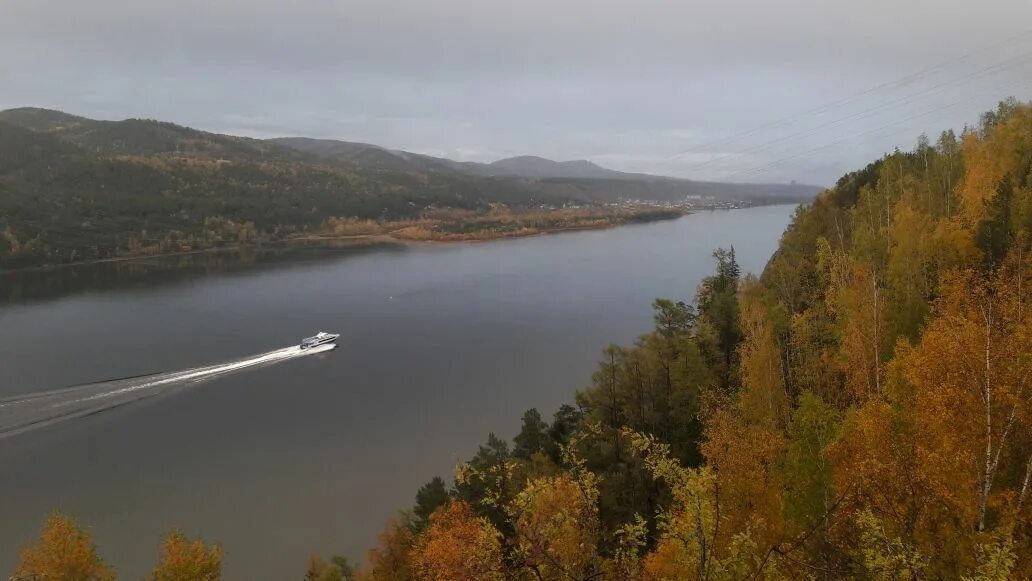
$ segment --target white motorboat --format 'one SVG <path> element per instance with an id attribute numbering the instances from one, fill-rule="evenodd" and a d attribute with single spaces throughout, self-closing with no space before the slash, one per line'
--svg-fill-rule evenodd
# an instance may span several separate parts
<path id="1" fill-rule="evenodd" d="M 339 338 L 340 334 L 328 333 L 320 331 L 314 336 L 306 338 L 300 343 L 300 349 L 305 350 L 316 346 L 334 342 Z"/>

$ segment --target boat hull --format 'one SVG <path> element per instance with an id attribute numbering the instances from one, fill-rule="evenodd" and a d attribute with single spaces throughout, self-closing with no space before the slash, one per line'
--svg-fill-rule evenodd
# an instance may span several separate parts
<path id="1" fill-rule="evenodd" d="M 339 337 L 339 334 L 321 333 L 320 334 L 303 340 L 299 346 L 301 350 L 305 350 L 322 345 L 330 344 L 334 344 Z"/>

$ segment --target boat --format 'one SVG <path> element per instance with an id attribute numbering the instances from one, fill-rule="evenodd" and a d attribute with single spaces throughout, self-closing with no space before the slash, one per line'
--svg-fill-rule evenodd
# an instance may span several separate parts
<path id="1" fill-rule="evenodd" d="M 320 331 L 314 336 L 303 339 L 300 345 L 300 349 L 305 350 L 317 346 L 329 343 L 334 343 L 339 338 L 339 334 L 328 333 Z"/>

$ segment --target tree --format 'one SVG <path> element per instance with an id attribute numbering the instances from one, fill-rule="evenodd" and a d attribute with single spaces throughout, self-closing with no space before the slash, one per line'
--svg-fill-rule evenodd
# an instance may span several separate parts
<path id="1" fill-rule="evenodd" d="M 309 558 L 304 579 L 307 581 L 344 581 L 345 577 L 343 572 L 339 566 L 335 564 L 329 564 L 313 554 Z"/>
<path id="2" fill-rule="evenodd" d="M 585 481 L 578 481 L 568 473 L 554 477 L 537 479 L 528 483 L 506 510 L 514 522 L 516 551 L 521 563 L 539 578 L 588 579 L 597 571 L 599 566 L 596 550 L 599 541 L 598 492 L 593 475 Z"/>
<path id="3" fill-rule="evenodd" d="M 654 318 L 656 331 L 668 339 L 672 339 L 690 332 L 696 320 L 696 316 L 693 307 L 682 301 L 675 302 L 668 299 L 658 298 L 653 302 Z"/>
<path id="4" fill-rule="evenodd" d="M 477 516 L 470 505 L 462 501 L 453 501 L 431 514 L 429 527 L 418 539 L 412 551 L 412 560 L 419 579 L 447 581 L 455 579 L 465 579 L 471 581 L 501 579 L 503 566 L 500 535 L 487 519 Z"/>
<path id="5" fill-rule="evenodd" d="M 744 338 L 739 347 L 740 374 L 743 386 L 741 397 L 742 410 L 750 420 L 771 427 L 782 427 L 787 423 L 790 404 L 782 369 L 782 355 L 768 311 L 762 287 L 756 279 L 750 278 L 742 285 L 741 298 L 741 325 Z"/>
<path id="6" fill-rule="evenodd" d="M 517 491 L 517 484 L 512 477 L 512 460 L 507 442 L 490 432 L 486 444 L 479 446 L 477 454 L 467 463 L 462 464 L 456 469 L 455 490 L 455 497 L 480 510 L 500 530 L 506 533 L 511 532 L 506 529 L 507 521 L 497 503 L 486 504 L 483 499 L 496 496 L 510 499 Z M 463 473 L 469 477 L 460 477 Z"/>
<path id="7" fill-rule="evenodd" d="M 402 516 L 398 516 L 387 523 L 386 528 L 379 534 L 377 547 L 368 552 L 365 566 L 360 572 L 360 578 L 372 581 L 411 581 L 416 579 L 411 556 L 413 546 L 415 542 L 415 536 L 410 522 Z"/>
<path id="8" fill-rule="evenodd" d="M 1016 458 L 1010 453 L 1016 440 L 1027 441 L 1032 431 L 1032 349 L 1032 310 L 1025 290 L 1032 288 L 1032 259 L 1015 254 L 1003 265 L 986 276 L 968 269 L 949 276 L 943 286 L 943 295 L 937 306 L 938 317 L 930 324 L 918 346 L 905 354 L 906 377 L 915 391 L 919 450 L 922 454 L 922 469 L 928 478 L 952 489 L 949 495 L 958 514 L 966 515 L 976 530 L 985 531 L 990 522 L 990 505 L 1001 475 L 1008 472 L 1007 462 L 1015 462 L 1026 474 L 1032 465 L 1032 452 L 1025 450 Z M 1024 497 L 1028 488 L 1023 488 L 1012 502 Z M 969 468 L 957 471 L 958 464 Z"/>
<path id="9" fill-rule="evenodd" d="M 521 429 L 518 435 L 514 438 L 513 457 L 523 459 L 528 459 L 536 452 L 550 452 L 551 444 L 548 434 L 548 424 L 544 422 L 538 410 L 533 408 L 526 411 L 523 416 Z"/>
<path id="10" fill-rule="evenodd" d="M 713 347 L 711 354 L 714 369 L 718 371 L 717 375 L 722 378 L 725 385 L 729 383 L 737 346 L 741 336 L 739 321 L 737 294 L 741 272 L 732 246 L 730 250 L 718 249 L 714 251 L 713 256 L 717 263 L 717 273 L 703 279 L 697 293 L 699 318 L 704 319 L 713 332 Z"/>
<path id="11" fill-rule="evenodd" d="M 18 580 L 45 579 L 58 579 L 70 581 L 105 581 L 115 579 L 114 572 L 96 553 L 96 548 L 89 533 L 80 528 L 74 519 L 56 513 L 46 518 L 38 542 L 34 545 L 24 548 L 20 554 L 20 562 L 12 578 Z"/>
<path id="12" fill-rule="evenodd" d="M 811 392 L 804 392 L 800 398 L 798 407 L 794 411 L 788 433 L 789 437 L 785 462 L 786 510 L 791 519 L 802 525 L 826 520 L 832 508 L 834 493 L 833 481 L 834 467 L 828 448 L 836 439 L 838 432 L 838 414 L 817 395 Z"/>
<path id="13" fill-rule="evenodd" d="M 732 534 L 729 541 L 721 543 L 718 538 L 722 518 L 715 476 L 709 468 L 692 469 L 683 467 L 677 460 L 671 457 L 669 447 L 652 436 L 626 431 L 632 451 L 641 458 L 652 477 L 665 483 L 670 489 L 672 501 L 658 516 L 659 537 L 655 549 L 645 557 L 644 571 L 646 579 L 713 579 L 722 580 L 760 578 L 768 561 L 759 558 L 758 548 L 749 531 L 745 530 Z"/>
<path id="14" fill-rule="evenodd" d="M 188 580 L 207 581 L 216 581 L 221 578 L 222 554 L 221 548 L 217 545 L 207 546 L 202 539 L 189 539 L 181 532 L 173 529 L 164 540 L 158 564 L 151 576 L 154 581 L 184 581 Z"/>
<path id="15" fill-rule="evenodd" d="M 442 478 L 435 476 L 431 481 L 424 485 L 417 491 L 416 498 L 416 502 L 413 512 L 415 519 L 413 523 L 415 532 L 423 531 L 429 523 L 429 516 L 436 510 L 448 502 L 451 497 Z"/>
<path id="16" fill-rule="evenodd" d="M 580 427 L 583 420 L 583 415 L 582 411 L 568 404 L 564 404 L 554 413 L 552 423 L 549 427 L 548 431 L 548 435 L 551 441 L 550 455 L 555 462 L 559 462 L 560 458 L 560 447 L 568 442 L 576 430 Z"/>
<path id="17" fill-rule="evenodd" d="M 337 567 L 341 573 L 341 577 L 343 581 L 349 581 L 355 578 L 356 567 L 346 557 L 338 555 L 333 555 L 330 560 L 331 564 Z"/>
<path id="18" fill-rule="evenodd" d="M 779 430 L 765 425 L 747 422 L 738 408 L 717 411 L 711 419 L 706 431 L 707 439 L 702 448 L 720 494 L 720 532 L 714 534 L 716 542 L 730 543 L 734 534 L 748 530 L 753 540 L 765 546 L 774 544 L 783 534 L 783 506 L 781 474 L 778 468 L 784 459 L 785 439 Z"/>

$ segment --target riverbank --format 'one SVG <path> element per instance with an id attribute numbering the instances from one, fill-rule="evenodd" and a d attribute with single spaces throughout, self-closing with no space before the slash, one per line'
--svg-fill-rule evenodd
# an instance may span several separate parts
<path id="1" fill-rule="evenodd" d="M 428 213 L 421 219 L 392 221 L 361 220 L 352 218 L 330 218 L 319 230 L 275 240 L 258 240 L 251 242 L 223 243 L 209 247 L 157 252 L 135 252 L 101 259 L 0 270 L 0 276 L 13 273 L 47 270 L 85 265 L 126 262 L 162 258 L 170 258 L 210 253 L 235 252 L 248 249 L 275 248 L 297 245 L 340 247 L 356 247 L 391 244 L 404 244 L 469 242 L 533 236 L 570 231 L 611 228 L 621 225 L 679 218 L 688 212 L 678 208 L 652 207 L 587 207 L 522 211 L 500 208 L 485 212 L 442 210 Z"/>
<path id="2" fill-rule="evenodd" d="M 591 207 L 525 211 L 515 211 L 508 209 L 496 209 L 489 212 L 476 212 L 452 210 L 433 212 L 418 220 L 394 221 L 381 221 L 346 219 L 329 219 L 322 232 L 288 238 L 286 242 L 343 242 L 371 240 L 381 242 L 399 241 L 406 242 L 461 242 L 523 237 L 557 232 L 606 228 L 626 224 L 678 218 L 688 213 L 678 208 L 635 207 L 617 208 L 604 208 Z"/>

